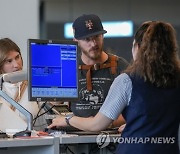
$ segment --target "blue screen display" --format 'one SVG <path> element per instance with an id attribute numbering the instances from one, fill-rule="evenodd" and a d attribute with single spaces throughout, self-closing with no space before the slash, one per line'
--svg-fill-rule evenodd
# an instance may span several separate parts
<path id="1" fill-rule="evenodd" d="M 42 101 L 43 100 L 50 100 L 54 101 L 61 100 L 65 100 L 78 99 L 78 69 L 77 50 L 78 48 L 76 43 L 72 41 L 65 42 L 59 41 L 50 41 L 51 43 L 47 40 L 40 40 L 30 39 L 29 42 L 29 74 L 30 100 Z"/>

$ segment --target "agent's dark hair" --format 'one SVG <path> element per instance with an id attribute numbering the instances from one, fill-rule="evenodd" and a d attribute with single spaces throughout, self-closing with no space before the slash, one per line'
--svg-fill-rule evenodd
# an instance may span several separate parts
<path id="1" fill-rule="evenodd" d="M 173 87 L 177 85 L 179 85 L 180 79 L 180 62 L 178 54 L 178 47 L 175 30 L 171 24 L 159 21 L 154 21 L 150 22 L 146 22 L 140 26 L 136 33 L 135 34 L 135 44 L 137 44 L 139 48 L 137 53 L 136 58 L 132 65 L 125 71 L 131 73 L 129 74 L 134 74 L 141 77 L 146 81 L 148 81 L 158 87 Z"/>
<path id="2" fill-rule="evenodd" d="M 13 50 L 18 52 L 20 54 L 21 58 L 22 60 L 22 58 L 21 54 L 20 49 L 17 44 L 10 39 L 8 38 L 2 38 L 4 39 L 0 39 L 0 74 L 2 74 L 2 68 L 7 57 L 9 53 L 9 52 Z"/>

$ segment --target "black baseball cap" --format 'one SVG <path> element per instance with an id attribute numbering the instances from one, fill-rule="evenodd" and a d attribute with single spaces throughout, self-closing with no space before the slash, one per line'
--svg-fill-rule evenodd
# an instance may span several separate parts
<path id="1" fill-rule="evenodd" d="M 77 39 L 82 39 L 96 35 L 100 34 L 104 34 L 108 32 L 107 31 L 103 29 L 102 23 L 100 19 L 97 15 L 91 14 L 87 15 L 83 15 L 77 18 L 74 22 L 72 28 L 73 26 L 74 33 L 74 37 Z"/>

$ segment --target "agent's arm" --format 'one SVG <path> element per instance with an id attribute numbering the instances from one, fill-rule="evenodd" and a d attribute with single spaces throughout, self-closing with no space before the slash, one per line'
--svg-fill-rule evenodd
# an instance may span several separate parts
<path id="1" fill-rule="evenodd" d="M 130 95 L 132 88 L 132 84 L 130 79 L 126 73 L 119 75 L 114 81 L 109 91 L 105 101 L 99 111 L 95 117 L 84 118 L 80 117 L 75 117 L 77 116 L 72 117 L 69 121 L 70 125 L 71 125 L 78 128 L 83 130 L 94 131 L 98 131 L 108 127 L 110 123 L 112 123 L 113 120 L 118 119 L 119 116 L 123 110 L 127 105 L 130 99 Z M 66 117 L 60 116 L 52 120 L 52 124 L 47 128 L 50 128 L 58 126 L 67 126 L 67 124 L 65 118 Z"/>
<path id="2" fill-rule="evenodd" d="M 82 130 L 89 131 L 99 131 L 104 129 L 107 128 L 112 121 L 112 119 L 110 119 L 99 112 L 98 112 L 95 117 L 91 117 L 85 118 L 74 116 L 69 120 L 70 125 L 74 127 L 78 128 Z M 64 116 L 60 116 L 52 120 L 52 124 L 47 127 L 49 128 L 61 126 L 65 126 L 69 125 L 67 124 Z"/>

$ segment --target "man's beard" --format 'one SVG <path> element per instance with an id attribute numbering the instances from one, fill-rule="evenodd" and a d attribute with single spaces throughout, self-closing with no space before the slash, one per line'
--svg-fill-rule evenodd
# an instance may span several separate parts
<path id="1" fill-rule="evenodd" d="M 101 57 L 102 49 L 103 48 L 101 48 L 96 47 L 91 49 L 87 52 L 86 50 L 82 50 L 82 53 L 86 55 L 89 59 L 93 60 L 97 60 Z M 93 53 L 93 54 L 90 53 L 94 52 Z"/>

